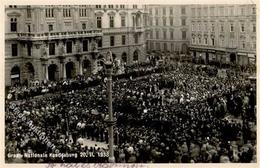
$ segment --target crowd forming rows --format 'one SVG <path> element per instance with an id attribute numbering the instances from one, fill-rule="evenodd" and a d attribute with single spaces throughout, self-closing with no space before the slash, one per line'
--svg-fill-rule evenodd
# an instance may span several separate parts
<path id="1" fill-rule="evenodd" d="M 113 109 L 116 122 L 114 138 L 116 146 L 115 151 L 116 162 L 123 163 L 184 163 L 201 162 L 205 163 L 248 162 L 256 162 L 256 133 L 255 129 L 256 117 L 255 113 L 256 95 L 255 87 L 248 81 L 237 75 L 225 79 L 212 74 L 193 64 L 176 64 L 167 69 L 155 71 L 164 71 L 164 73 L 150 73 L 154 70 L 149 70 L 149 75 L 128 80 L 116 80 L 113 84 Z M 96 154 L 94 158 L 55 158 L 29 159 L 23 158 L 20 162 L 107 162 L 107 157 L 98 157 L 96 153 L 108 150 L 96 147 L 84 146 L 82 140 L 86 138 L 96 141 L 108 143 L 108 129 L 104 121 L 108 114 L 107 105 L 107 94 L 105 82 L 99 77 L 99 82 L 93 84 L 80 83 L 64 92 L 59 92 L 35 98 L 16 101 L 16 107 L 26 115 L 26 119 L 31 121 L 41 129 L 60 152 L 77 153 L 81 152 L 92 151 Z M 19 121 L 10 106 L 11 102 L 7 102 L 6 113 L 6 153 L 23 153 L 32 152 L 36 153 L 55 152 L 42 143 L 37 135 L 31 132 L 25 122 Z M 10 158 L 7 162 L 14 162 Z M 231 116 L 228 120 L 227 116 Z"/>

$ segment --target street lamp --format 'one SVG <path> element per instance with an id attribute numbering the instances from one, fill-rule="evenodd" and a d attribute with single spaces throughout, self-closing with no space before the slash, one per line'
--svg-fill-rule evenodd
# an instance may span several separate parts
<path id="1" fill-rule="evenodd" d="M 110 51 L 109 50 L 106 56 L 105 64 L 107 77 L 107 83 L 108 101 L 108 107 L 109 117 L 107 121 L 106 119 L 107 124 L 109 128 L 109 161 L 110 163 L 114 163 L 115 162 L 114 151 L 114 140 L 113 127 L 115 124 L 115 120 L 113 119 L 112 102 L 112 79 L 113 65 L 113 61 L 112 52 Z"/>

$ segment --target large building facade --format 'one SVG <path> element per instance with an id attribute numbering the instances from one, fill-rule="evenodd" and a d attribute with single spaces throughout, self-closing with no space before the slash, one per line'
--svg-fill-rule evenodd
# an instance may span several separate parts
<path id="1" fill-rule="evenodd" d="M 150 32 L 148 38 L 147 37 L 148 49 L 150 51 L 164 51 L 179 54 L 184 53 L 182 54 L 187 54 L 190 40 L 190 34 L 189 27 L 190 23 L 189 10 L 189 5 L 149 5 L 149 26 Z"/>
<path id="2" fill-rule="evenodd" d="M 120 64 L 129 65 L 147 60 L 146 55 L 147 51 L 152 51 L 169 52 L 177 55 L 182 54 L 191 55 L 196 60 L 203 60 L 207 63 L 214 61 L 219 61 L 223 63 L 234 63 L 242 65 L 256 62 L 256 5 L 134 5 L 112 4 L 110 5 L 76 5 L 14 6 L 6 6 L 5 11 L 5 83 L 7 86 L 16 83 L 27 83 L 34 80 L 56 80 L 72 78 L 79 74 L 87 76 L 97 72 L 100 67 L 101 61 L 106 55 L 108 51 L 112 51 L 113 56 Z"/>
<path id="3" fill-rule="evenodd" d="M 50 6 L 10 6 L 6 7 L 5 24 L 5 84 L 10 85 L 17 83 L 27 83 L 34 80 L 57 80 L 61 79 L 72 78 L 79 74 L 86 75 L 97 72 L 100 62 L 105 56 L 108 51 L 112 51 L 113 57 L 121 62 L 128 65 L 145 60 L 144 56 L 145 43 L 143 21 L 145 14 L 143 6 L 139 5 L 73 5 L 75 6 L 66 5 L 56 6 L 52 5 Z"/>
<path id="4" fill-rule="evenodd" d="M 213 61 L 217 61 L 223 63 L 231 63 L 243 65 L 254 63 L 256 59 L 256 5 L 192 5 L 191 8 L 191 14 L 190 18 L 191 22 L 190 27 L 191 33 L 190 44 L 190 51 L 194 58 L 198 59 L 203 60 L 207 63 Z"/>

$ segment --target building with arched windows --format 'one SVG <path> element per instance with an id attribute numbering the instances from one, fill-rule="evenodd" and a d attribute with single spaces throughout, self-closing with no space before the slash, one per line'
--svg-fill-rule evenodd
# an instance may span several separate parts
<path id="1" fill-rule="evenodd" d="M 144 23 L 143 21 L 146 17 L 144 6 L 140 5 L 46 5 L 20 6 L 11 5 L 5 7 L 5 81 L 6 85 L 11 85 L 17 83 L 27 83 L 34 80 L 49 80 L 53 81 L 68 78 L 72 78 L 79 74 L 82 75 L 89 75 L 97 72 L 100 65 L 100 59 L 110 50 L 112 51 L 114 58 L 126 64 L 132 64 L 136 61 L 140 62 L 145 60 L 144 56 L 145 54 Z"/>

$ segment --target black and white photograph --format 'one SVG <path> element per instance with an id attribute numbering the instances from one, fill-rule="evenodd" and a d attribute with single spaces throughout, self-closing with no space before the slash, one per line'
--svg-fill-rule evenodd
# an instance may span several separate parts
<path id="1" fill-rule="evenodd" d="M 89 4 L 87 0 L 85 4 L 71 5 L 65 4 L 49 5 L 35 4 L 21 5 L 9 4 L 4 6 L 4 17 L 1 22 L 4 26 L 4 79 L 4 132 L 4 156 L 5 164 L 96 163 L 168 164 L 183 163 L 257 163 L 257 131 L 256 84 L 257 8 L 254 1 L 236 4 L 191 4 L 187 3 L 177 4 L 143 3 L 111 3 Z"/>

